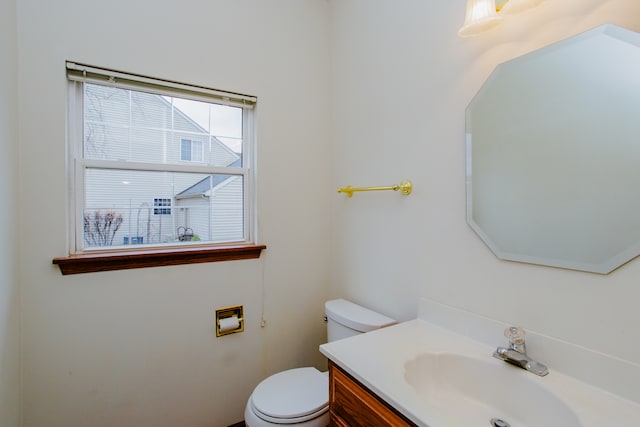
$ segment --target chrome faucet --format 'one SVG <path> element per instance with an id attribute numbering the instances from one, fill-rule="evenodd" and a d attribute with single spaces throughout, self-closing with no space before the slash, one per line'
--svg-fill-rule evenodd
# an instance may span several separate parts
<path id="1" fill-rule="evenodd" d="M 541 376 L 544 376 L 548 374 L 548 370 L 546 366 L 532 359 L 527 355 L 524 337 L 526 332 L 521 328 L 512 326 L 505 329 L 504 333 L 505 337 L 509 340 L 509 344 L 508 348 L 502 347 L 498 347 L 493 354 L 493 356 L 504 361 Z"/>

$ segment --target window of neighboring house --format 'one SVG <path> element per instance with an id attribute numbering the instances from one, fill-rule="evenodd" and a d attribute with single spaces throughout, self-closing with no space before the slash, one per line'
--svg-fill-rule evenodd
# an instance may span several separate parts
<path id="1" fill-rule="evenodd" d="M 171 215 L 171 199 L 165 198 L 154 198 L 154 209 L 153 211 L 154 215 Z"/>
<path id="2" fill-rule="evenodd" d="M 181 139 L 181 161 L 202 162 L 203 160 L 203 145 L 202 141 L 196 141 L 188 139 Z"/>
<path id="3" fill-rule="evenodd" d="M 69 118 L 70 188 L 70 255 L 137 250 L 184 248 L 202 245 L 213 248 L 234 245 L 255 245 L 255 187 L 252 163 L 254 156 L 253 110 L 256 97 L 226 92 L 67 62 L 67 74 L 69 81 Z M 195 238 L 186 241 L 179 232 L 188 228 Z"/>

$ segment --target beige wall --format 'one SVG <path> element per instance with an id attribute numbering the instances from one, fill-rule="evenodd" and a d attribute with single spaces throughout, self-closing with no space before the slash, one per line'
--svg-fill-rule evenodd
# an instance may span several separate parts
<path id="1" fill-rule="evenodd" d="M 465 222 L 465 108 L 491 71 L 499 63 L 601 24 L 614 23 L 640 31 L 640 3 L 636 0 L 548 0 L 537 9 L 511 18 L 500 27 L 475 38 L 458 38 L 457 31 L 464 21 L 465 0 L 438 2 L 407 0 L 400 2 L 381 0 L 332 1 L 334 109 L 333 184 L 388 185 L 409 177 L 414 182 L 414 194 L 405 198 L 398 195 L 359 195 L 351 199 L 336 196 L 332 201 L 334 214 L 334 257 L 330 295 L 346 296 L 403 320 L 416 316 L 417 299 L 422 296 L 469 311 L 522 326 L 535 331 L 640 364 L 640 347 L 635 329 L 640 322 L 638 278 L 640 274 L 640 260 L 636 260 L 606 276 L 502 261 L 497 259 Z"/>
<path id="2" fill-rule="evenodd" d="M 17 64 L 16 23 L 16 11 L 15 0 L 0 0 L 0 198 L 4 205 L 0 212 L 0 223 L 5 225 L 4 235 L 0 242 L 0 426 L 15 427 L 19 425 L 20 368 L 19 349 L 20 345 L 19 332 L 19 297 L 16 265 L 17 261 L 18 201 L 18 173 L 17 169 L 18 155 L 18 132 L 16 108 L 17 100 L 16 80 Z"/>
<path id="3" fill-rule="evenodd" d="M 211 0 L 108 2 L 21 0 L 18 4 L 19 128 L 2 126 L 2 194 L 13 200 L 16 187 L 5 184 L 19 175 L 10 160 L 17 157 L 15 145 L 5 144 L 20 132 L 19 279 L 22 297 L 23 426 L 224 426 L 241 420 L 245 400 L 259 379 L 283 368 L 324 363 L 316 348 L 323 339 L 322 304 L 327 295 L 347 297 L 403 321 L 415 317 L 418 298 L 422 296 L 639 363 L 640 347 L 632 337 L 640 320 L 638 309 L 640 262 L 636 260 L 606 276 L 499 261 L 465 223 L 464 168 L 464 108 L 496 64 L 608 21 L 640 31 L 640 4 L 635 0 L 548 0 L 544 6 L 508 21 L 501 28 L 469 40 L 455 35 L 464 18 L 465 0 L 432 3 L 422 0 Z M 64 63 L 66 59 L 258 95 L 260 240 L 269 247 L 260 260 L 134 270 L 62 277 L 50 260 L 65 253 L 65 90 Z M 10 268 L 15 246 L 4 241 L 0 301 L 13 314 L 0 320 L 2 425 L 16 426 L 18 373 L 15 277 Z M 246 332 L 217 340 L 213 332 L 213 309 L 234 304 L 246 305 Z M 334 192 L 341 185 L 387 185 L 407 178 L 414 180 L 414 193 L 407 198 L 396 194 L 356 195 L 351 200 Z M 3 59 L 15 62 L 14 25 L 2 26 Z M 1 85 L 3 112 L 16 103 L 15 76 Z M 16 210 L 9 212 L 4 224 L 18 221 Z M 4 2 L 3 20 L 14 4 Z M 267 327 L 259 327 L 263 305 Z"/>
<path id="4" fill-rule="evenodd" d="M 22 243 L 20 277 L 23 295 L 23 427 L 225 426 L 242 420 L 245 401 L 256 384 L 268 374 L 286 368 L 325 364 L 317 349 L 325 335 L 322 318 L 328 272 L 325 263 L 329 239 L 329 198 L 334 192 L 328 185 L 329 96 L 328 5 L 324 0 L 258 0 L 112 1 L 108 2 L 21 0 L 18 4 L 18 28 L 20 116 L 21 239 Z M 65 59 L 255 95 L 260 102 L 257 110 L 260 240 L 269 247 L 260 260 L 252 260 L 63 276 L 50 260 L 65 253 Z M 245 332 L 222 338 L 214 337 L 214 308 L 243 303 L 247 320 Z M 267 325 L 259 327 L 263 304 Z"/>

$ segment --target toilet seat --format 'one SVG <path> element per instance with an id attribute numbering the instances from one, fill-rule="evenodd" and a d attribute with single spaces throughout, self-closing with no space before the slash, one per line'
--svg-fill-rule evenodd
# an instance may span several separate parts
<path id="1" fill-rule="evenodd" d="M 320 416 L 328 411 L 328 373 L 319 371 L 312 367 L 287 370 L 273 375 L 262 381 L 255 389 L 251 397 L 250 403 L 253 411 L 258 417 L 266 421 L 277 424 L 294 424 L 311 420 Z"/>

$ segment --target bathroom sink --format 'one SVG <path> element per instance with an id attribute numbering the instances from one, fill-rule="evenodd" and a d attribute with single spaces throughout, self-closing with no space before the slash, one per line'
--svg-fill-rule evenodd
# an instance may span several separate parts
<path id="1" fill-rule="evenodd" d="M 521 369 L 492 358 L 490 353 L 485 360 L 452 353 L 424 353 L 404 364 L 404 378 L 424 404 L 436 412 L 435 416 L 447 426 L 490 427 L 534 427 L 547 426 L 582 427 L 579 419 L 569 406 L 544 385 L 545 380 Z"/>

